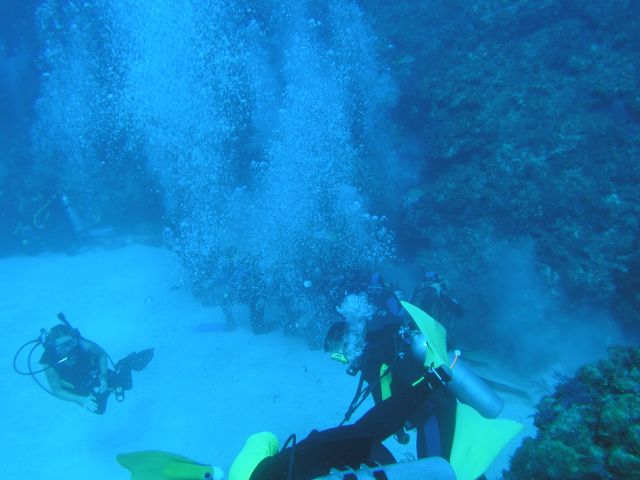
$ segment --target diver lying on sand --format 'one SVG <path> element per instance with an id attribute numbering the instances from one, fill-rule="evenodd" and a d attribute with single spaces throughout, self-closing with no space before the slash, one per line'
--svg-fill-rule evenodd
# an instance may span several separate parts
<path id="1" fill-rule="evenodd" d="M 511 420 L 485 418 L 472 407 L 456 400 L 454 430 L 449 461 L 439 457 L 431 457 L 410 462 L 398 463 L 382 442 L 400 429 L 424 404 L 431 396 L 448 388 L 453 379 L 450 366 L 437 358 L 441 352 L 434 354 L 435 345 L 424 347 L 432 351 L 430 365 L 424 367 L 420 378 L 412 385 L 379 402 L 354 423 L 321 431 L 314 430 L 304 439 L 297 443 L 293 434 L 281 450 L 275 434 L 262 432 L 250 436 L 229 470 L 228 480 L 352 480 L 378 478 L 394 479 L 425 478 L 432 480 L 472 480 L 481 477 L 500 451 L 522 428 L 521 424 Z M 220 468 L 194 462 L 185 457 L 165 452 L 143 451 L 118 455 L 118 462 L 131 471 L 133 480 L 221 479 L 225 476 Z M 412 314 L 410 304 L 405 305 Z"/>
<path id="2" fill-rule="evenodd" d="M 57 317 L 62 323 L 53 327 L 49 332 L 42 330 L 40 337 L 24 344 L 14 356 L 14 368 L 18 373 L 31 376 L 47 392 L 60 399 L 74 402 L 92 412 L 102 414 L 106 411 L 107 399 L 113 392 L 118 402 L 124 401 L 124 392 L 132 389 L 132 371 L 142 371 L 153 357 L 153 348 L 130 354 L 115 364 L 104 350 L 97 344 L 83 337 L 78 330 L 72 327 L 61 312 Z M 28 372 L 22 372 L 16 366 L 16 360 L 21 350 L 30 344 L 34 345 L 28 356 Z M 45 367 L 35 372 L 31 366 L 31 355 L 38 346 L 42 346 L 44 350 L 39 363 Z M 50 390 L 41 384 L 34 375 L 41 372 L 45 373 Z M 110 362 L 113 368 L 107 368 Z"/>
<path id="3" fill-rule="evenodd" d="M 276 436 L 269 432 L 261 432 L 250 436 L 229 470 L 228 480 L 351 480 L 381 478 L 396 480 L 411 478 L 428 478 L 432 480 L 471 480 L 479 478 L 509 440 L 520 431 L 521 425 L 516 422 L 501 419 L 487 420 L 467 410 L 463 404 L 459 404 L 460 429 L 468 432 L 463 424 L 473 423 L 476 430 L 454 442 L 451 464 L 439 456 L 399 464 L 381 442 L 398 430 L 410 413 L 436 389 L 442 388 L 438 373 L 426 373 L 424 381 L 405 392 L 394 396 L 375 406 L 354 424 L 318 431 L 314 430 L 299 443 L 287 441 L 281 451 Z M 117 460 L 132 473 L 132 480 L 188 480 L 207 479 L 220 480 L 225 478 L 221 468 L 198 463 L 182 456 L 160 451 L 142 451 L 118 455 Z"/>

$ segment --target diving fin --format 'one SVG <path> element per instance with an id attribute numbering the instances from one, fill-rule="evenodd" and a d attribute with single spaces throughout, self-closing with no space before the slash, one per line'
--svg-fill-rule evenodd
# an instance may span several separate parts
<path id="1" fill-rule="evenodd" d="M 120 464 L 131 472 L 131 480 L 221 480 L 224 476 L 220 468 L 208 465 L 200 464 L 180 455 L 170 453 L 161 451 L 141 451 L 121 454 L 117 455 L 117 459 Z"/>
<path id="2" fill-rule="evenodd" d="M 473 480 L 479 477 L 485 472 L 501 451 L 524 428 L 521 423 L 511 420 L 498 418 L 494 419 L 485 418 L 471 407 L 457 401 L 454 437 L 450 459 L 450 463 L 454 470 L 458 480 Z"/>
<path id="3" fill-rule="evenodd" d="M 139 352 L 134 352 L 117 362 L 116 369 L 121 368 L 127 368 L 133 371 L 140 371 L 144 369 L 149 363 L 152 359 L 154 354 L 154 348 L 150 348 Z"/>
<path id="4" fill-rule="evenodd" d="M 229 469 L 228 476 L 228 480 L 248 480 L 260 462 L 266 458 L 277 454 L 279 450 L 279 442 L 276 436 L 271 432 L 266 431 L 250 435 L 246 441 L 242 449 L 233 462 Z"/>
<path id="5" fill-rule="evenodd" d="M 448 361 L 446 341 L 446 330 L 442 325 L 424 311 L 410 303 L 402 300 L 401 304 L 410 315 L 427 341 L 428 348 L 426 353 L 425 366 L 431 366 L 435 369 L 444 364 L 448 366 Z"/>

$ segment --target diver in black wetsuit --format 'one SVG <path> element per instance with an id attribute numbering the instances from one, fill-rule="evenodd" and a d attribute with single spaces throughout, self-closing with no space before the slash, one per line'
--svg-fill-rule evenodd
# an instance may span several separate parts
<path id="1" fill-rule="evenodd" d="M 400 427 L 411 413 L 430 395 L 440 390 L 451 378 L 441 366 L 435 369 L 424 369 L 422 379 L 408 390 L 378 404 L 368 411 L 355 424 L 318 431 L 314 430 L 304 439 L 296 444 L 295 435 L 291 435 L 281 450 L 277 438 L 273 433 L 263 431 L 250 436 L 231 466 L 226 477 L 220 468 L 193 461 L 183 456 L 161 451 L 148 451 L 132 452 L 118 455 L 118 462 L 129 470 L 135 479 L 139 475 L 160 480 L 196 478 L 219 480 L 223 478 L 230 480 L 349 480 L 373 479 L 404 480 L 408 478 L 432 478 L 440 480 L 456 480 L 455 468 L 442 458 L 398 463 L 382 442 Z"/>
<path id="2" fill-rule="evenodd" d="M 100 414 L 105 412 L 108 398 L 112 392 L 118 401 L 124 400 L 124 392 L 132 388 L 132 370 L 139 371 L 146 367 L 153 357 L 153 349 L 149 349 L 129 355 L 114 365 L 107 353 L 97 344 L 81 336 L 78 330 L 69 324 L 62 313 L 57 316 L 63 323 L 52 328 L 48 333 L 44 329 L 40 338 L 26 343 L 18 352 L 14 358 L 14 369 L 19 373 L 33 376 L 41 371 L 45 373 L 50 390 L 48 390 L 36 380 L 39 385 L 57 398 L 74 402 L 92 412 Z M 18 355 L 23 348 L 31 344 L 35 344 L 31 352 L 41 344 L 45 349 L 39 361 L 44 368 L 35 373 L 29 364 L 29 372 L 18 371 L 15 363 Z M 113 364 L 113 369 L 108 368 L 109 362 Z"/>
<path id="3" fill-rule="evenodd" d="M 380 273 L 376 272 L 370 276 L 366 289 L 367 301 L 375 308 L 372 316 L 367 322 L 366 330 L 368 335 L 391 325 L 404 325 L 408 320 L 408 314 L 404 309 L 392 288 L 384 282 L 384 280 Z"/>
<path id="4" fill-rule="evenodd" d="M 425 372 L 424 379 L 418 384 L 378 404 L 368 411 L 354 424 L 321 431 L 314 430 L 304 440 L 260 461 L 251 474 L 250 480 L 307 480 L 329 474 L 330 469 L 338 466 L 356 469 L 365 464 L 372 465 L 376 464 L 387 465 L 395 463 L 393 455 L 381 443 L 404 425 L 410 415 L 434 392 L 441 390 L 443 380 L 432 372 Z M 242 452 L 236 461 L 243 461 Z"/>
<path id="5" fill-rule="evenodd" d="M 424 367 L 410 352 L 413 322 L 400 303 L 392 289 L 388 287 L 377 272 L 371 276 L 367 290 L 367 299 L 375 308 L 375 312 L 366 325 L 364 346 L 358 359 L 352 359 L 350 370 L 355 375 L 359 369 L 361 373 L 361 382 L 366 382 L 367 388 L 363 394 L 371 393 L 376 405 L 388 398 L 407 391 L 411 391 L 411 386 L 422 374 Z M 441 389 L 423 401 L 421 407 L 407 417 L 406 427 L 416 430 L 416 452 L 418 459 L 433 456 L 449 457 L 453 441 L 456 401 L 455 397 L 448 389 Z M 325 351 L 344 353 L 349 333 L 347 322 L 338 322 L 330 328 L 325 341 Z M 410 440 L 403 423 L 395 433 L 397 441 L 404 444 Z M 356 406 L 353 402 L 346 417 L 348 418 Z"/>
<path id="6" fill-rule="evenodd" d="M 447 332 L 448 340 L 451 345 L 455 343 L 457 321 L 463 318 L 465 314 L 464 310 L 457 299 L 454 297 L 447 284 L 438 273 L 431 271 L 426 271 L 420 284 L 415 288 L 410 302 L 425 312 L 443 325 Z"/>
<path id="7" fill-rule="evenodd" d="M 52 328 L 45 343 L 45 351 L 40 360 L 41 364 L 49 368 L 44 371 L 52 394 L 61 399 L 74 402 L 92 412 L 101 413 L 106 409 L 106 400 L 105 395 L 108 391 L 108 362 L 106 352 L 98 345 L 83 338 L 65 325 L 58 325 Z"/>

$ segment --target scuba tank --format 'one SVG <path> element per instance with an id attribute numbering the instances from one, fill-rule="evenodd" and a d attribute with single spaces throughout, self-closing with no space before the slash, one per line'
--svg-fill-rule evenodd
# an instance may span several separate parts
<path id="1" fill-rule="evenodd" d="M 74 234 L 80 235 L 84 232 L 84 227 L 80 218 L 75 209 L 66 195 L 62 194 L 59 198 L 64 214 L 67 219 L 73 230 Z"/>
<path id="2" fill-rule="evenodd" d="M 491 419 L 496 418 L 501 412 L 504 406 L 504 400 L 492 389 L 488 386 L 486 382 L 471 370 L 460 358 L 461 352 L 457 350 L 449 353 L 449 365 L 441 365 L 450 379 L 446 385 L 455 395 L 459 401 L 473 408 L 484 417 Z M 410 350 L 413 357 L 420 362 L 424 362 L 427 342 L 423 333 L 414 333 L 410 345 Z"/>
<path id="3" fill-rule="evenodd" d="M 449 353 L 450 365 L 448 369 L 452 379 L 447 386 L 455 395 L 459 401 L 473 408 L 484 417 L 490 419 L 497 418 L 501 412 L 504 406 L 504 400 L 480 377 L 467 365 L 460 358 L 461 352 L 458 350 Z"/>
<path id="4" fill-rule="evenodd" d="M 380 479 L 395 480 L 418 479 L 423 478 L 431 480 L 456 480 L 456 476 L 452 467 L 446 460 L 440 457 L 430 457 L 408 462 L 395 463 L 387 465 L 374 467 L 362 466 L 357 470 L 350 469 L 344 470 L 332 469 L 329 475 L 315 478 L 314 480 L 369 480 Z"/>

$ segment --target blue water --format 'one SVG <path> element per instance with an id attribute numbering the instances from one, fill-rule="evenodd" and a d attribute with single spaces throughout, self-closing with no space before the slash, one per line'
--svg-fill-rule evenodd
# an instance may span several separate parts
<path id="1" fill-rule="evenodd" d="M 168 292 L 182 292 L 205 309 L 227 304 L 246 307 L 265 300 L 273 310 L 268 329 L 281 330 L 314 350 L 321 345 L 327 328 L 341 317 L 336 310 L 347 292 L 361 292 L 370 273 L 379 270 L 409 297 L 425 270 L 440 271 L 466 310 L 456 335 L 463 346 L 487 353 L 527 377 L 559 366 L 570 369 L 605 352 L 606 345 L 636 339 L 640 330 L 640 307 L 638 303 L 640 142 L 640 10 L 634 2 L 455 2 L 293 1 L 135 1 L 3 0 L 0 5 L 0 256 L 7 263 L 25 257 L 45 265 L 59 254 L 72 259 L 141 244 L 170 251 L 179 263 Z M 228 327 L 222 315 L 214 321 L 191 319 L 189 335 L 224 335 Z M 554 339 L 572 333 L 572 352 L 558 346 Z M 15 322 L 18 307 L 6 307 Z M 242 330 L 252 327 L 240 313 Z M 11 296 L 9 279 L 3 289 Z"/>

